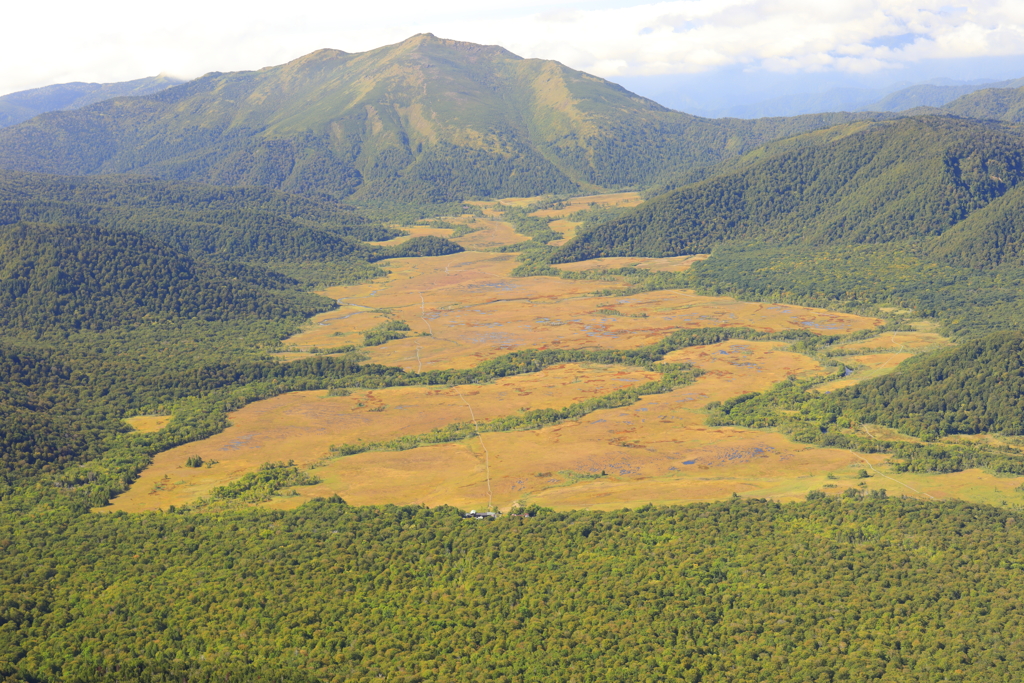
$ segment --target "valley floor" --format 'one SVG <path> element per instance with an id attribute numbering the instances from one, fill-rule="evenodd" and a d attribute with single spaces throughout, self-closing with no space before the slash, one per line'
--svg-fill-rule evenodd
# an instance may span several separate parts
<path id="1" fill-rule="evenodd" d="M 331 455 L 331 445 L 380 441 L 421 434 L 459 422 L 482 421 L 542 408 L 559 408 L 657 378 L 657 374 L 633 366 L 565 364 L 480 385 L 362 389 L 337 397 L 325 391 L 296 392 L 252 404 L 230 415 L 232 426 L 219 435 L 161 453 L 129 490 L 102 510 L 144 511 L 190 504 L 267 463 L 291 461 L 319 477 L 319 484 L 293 487 L 264 505 L 290 509 L 312 498 L 337 494 L 353 504 L 445 504 L 478 509 L 536 503 L 558 509 L 603 509 L 724 499 L 734 494 L 783 500 L 801 499 L 813 488 L 837 492 L 855 486 L 923 498 L 960 498 L 997 504 L 1021 498 L 1015 490 L 1024 477 L 995 477 L 976 470 L 955 474 L 892 474 L 883 455 L 801 445 L 770 431 L 705 426 L 705 407 L 792 377 L 825 376 L 826 368 L 782 342 L 734 340 L 670 352 L 664 363 L 690 363 L 704 372 L 693 384 L 642 398 L 628 406 L 595 410 L 582 418 L 532 430 L 488 432 L 464 440 L 397 451 L 376 450 L 344 456 Z M 468 250 L 455 255 L 391 260 L 387 279 L 325 290 L 340 306 L 311 320 L 308 329 L 285 341 L 284 362 L 347 346 L 358 346 L 368 361 L 415 372 L 468 368 L 510 352 L 526 349 L 633 349 L 658 341 L 680 328 L 747 327 L 760 331 L 807 330 L 817 334 L 844 334 L 877 328 L 882 320 L 799 306 L 746 302 L 676 289 L 616 296 L 627 285 L 619 279 L 591 280 L 511 276 L 516 254 L 480 251 L 517 243 L 523 238 L 509 224 L 487 215 L 476 221 L 477 230 L 455 239 Z M 915 354 L 949 343 L 922 323 L 917 331 L 888 333 L 838 347 L 849 376 L 818 386 L 824 392 L 882 374 Z M 606 259 L 570 265 L 567 269 L 634 267 L 670 271 L 687 269 L 695 257 L 671 259 Z M 363 348 L 364 332 L 387 322 L 404 322 L 411 330 L 402 338 Z M 422 234 L 451 235 L 451 229 L 418 226 L 394 243 Z M 197 456 L 212 466 L 191 469 L 186 463 Z M 873 472 L 867 479 L 856 477 L 863 468 Z"/>

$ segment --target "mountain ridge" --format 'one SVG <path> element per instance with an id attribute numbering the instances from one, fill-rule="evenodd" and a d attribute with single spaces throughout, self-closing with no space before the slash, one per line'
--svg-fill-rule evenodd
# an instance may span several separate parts
<path id="1" fill-rule="evenodd" d="M 553 192 L 595 191 L 648 184 L 667 168 L 690 167 L 729 158 L 771 140 L 840 122 L 880 116 L 843 114 L 752 121 L 703 119 L 671 110 L 609 82 L 549 60 L 523 59 L 497 46 L 483 46 L 421 34 L 399 43 L 360 53 L 320 50 L 282 65 L 247 72 L 213 73 L 147 97 L 115 99 L 72 112 L 50 113 L 0 132 L 0 168 L 67 175 L 132 173 L 165 179 L 227 185 L 258 185 L 300 194 L 322 193 L 359 202 L 438 203 L 476 197 L 527 196 Z"/>
<path id="2" fill-rule="evenodd" d="M 863 125 L 852 124 L 803 136 L 775 144 L 777 153 L 750 153 L 751 161 L 712 177 L 657 196 L 617 218 L 574 238 L 554 254 L 555 263 L 610 256 L 670 256 L 711 251 L 717 244 L 732 241 L 798 245 L 877 244 L 908 239 L 939 238 L 974 213 L 1002 200 L 1015 201 L 1016 187 L 1024 177 L 1024 142 L 1016 131 L 996 123 L 930 116 Z M 942 252 L 941 243 L 929 243 L 951 259 L 961 259 L 990 242 L 979 228 L 969 234 L 959 233 L 959 250 Z"/>
<path id="3" fill-rule="evenodd" d="M 92 83 L 76 82 L 53 85 L 11 93 L 0 97 L 0 128 L 17 124 L 47 112 L 81 108 L 113 97 L 130 96 L 144 96 L 185 82 L 184 80 L 161 74 L 157 76 L 114 83 Z"/>

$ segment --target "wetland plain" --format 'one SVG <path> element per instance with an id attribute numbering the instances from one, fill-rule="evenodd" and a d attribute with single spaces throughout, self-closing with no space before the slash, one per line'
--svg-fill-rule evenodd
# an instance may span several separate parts
<path id="1" fill-rule="evenodd" d="M 568 363 L 479 385 L 355 389 L 343 397 L 323 391 L 294 392 L 254 403 L 231 414 L 231 426 L 221 434 L 160 453 L 132 487 L 103 510 L 141 511 L 190 504 L 267 463 L 289 461 L 317 476 L 320 483 L 294 487 L 264 505 L 289 509 L 311 498 L 338 495 L 354 504 L 450 504 L 468 509 L 536 503 L 552 508 L 614 508 L 713 500 L 738 495 L 794 501 L 815 488 L 838 489 L 857 484 L 918 497 L 962 497 L 996 503 L 1024 478 L 999 478 L 974 470 L 955 475 L 887 475 L 886 456 L 796 444 L 777 432 L 705 425 L 705 405 L 769 387 L 789 377 L 824 376 L 831 371 L 782 342 L 734 340 L 672 351 L 662 362 L 691 364 L 703 372 L 692 384 L 542 428 L 483 433 L 468 439 L 395 451 L 377 450 L 332 457 L 331 446 L 394 439 L 473 420 L 484 421 L 529 410 L 559 408 L 657 378 L 658 373 L 629 366 Z M 355 347 L 364 360 L 414 372 L 469 368 L 507 353 L 527 349 L 633 349 L 659 341 L 680 328 L 747 327 L 762 331 L 807 330 L 817 334 L 869 333 L 883 324 L 881 319 L 791 305 L 749 302 L 679 290 L 628 293 L 623 278 L 591 279 L 511 276 L 517 254 L 501 251 L 526 239 L 485 204 L 481 215 L 448 218 L 449 225 L 470 224 L 475 230 L 453 239 L 467 250 L 453 255 L 389 260 L 387 277 L 356 285 L 332 287 L 320 292 L 338 302 L 337 309 L 313 318 L 301 332 L 286 340 L 278 358 L 284 363 L 332 348 Z M 847 376 L 816 387 L 827 392 L 888 371 L 915 354 L 949 343 L 937 333 L 924 329 L 877 335 L 836 346 L 831 355 L 848 367 Z M 679 273 L 704 256 L 652 259 L 604 259 L 562 266 L 567 271 L 608 270 L 626 266 Z M 364 332 L 389 320 L 408 324 L 406 337 L 364 348 Z M 390 244 L 419 235 L 451 236 L 452 231 L 426 222 Z M 593 204 L 596 198 L 578 198 L 549 216 L 554 219 Z M 198 469 L 184 466 L 194 456 L 216 464 Z M 869 466 L 879 475 L 856 482 L 856 471 Z M 603 202 L 634 202 L 636 197 L 619 195 Z M 159 423 L 139 422 L 138 429 L 151 429 Z M 524 204 L 527 200 L 505 200 L 506 205 Z"/>

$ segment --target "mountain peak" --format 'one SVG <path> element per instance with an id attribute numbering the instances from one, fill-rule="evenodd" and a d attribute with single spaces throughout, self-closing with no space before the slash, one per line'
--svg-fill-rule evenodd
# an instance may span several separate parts
<path id="1" fill-rule="evenodd" d="M 418 33 L 390 47 L 411 51 L 426 48 L 436 48 L 452 50 L 465 54 L 480 55 L 488 55 L 519 60 L 523 58 L 497 45 L 486 45 L 438 37 L 431 33 Z"/>
<path id="2" fill-rule="evenodd" d="M 211 74 L 150 97 L 96 105 L 74 115 L 53 115 L 0 131 L 0 167 L 36 172 L 82 174 L 133 173 L 168 179 L 228 185 L 258 185 L 292 192 L 322 194 L 367 202 L 449 202 L 477 196 L 526 196 L 638 185 L 667 167 L 686 166 L 710 155 L 729 154 L 766 135 L 771 126 L 737 132 L 666 109 L 616 85 L 548 60 L 524 59 L 498 46 L 463 42 L 421 33 L 394 44 L 355 54 L 324 48 L 283 65 L 252 71 Z"/>

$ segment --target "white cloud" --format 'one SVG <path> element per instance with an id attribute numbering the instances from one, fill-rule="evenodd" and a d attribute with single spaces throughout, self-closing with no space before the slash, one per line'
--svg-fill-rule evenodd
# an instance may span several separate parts
<path id="1" fill-rule="evenodd" d="M 836 70 L 859 73 L 926 59 L 1024 54 L 1024 4 L 1016 0 L 976 0 L 959 6 L 945 0 L 681 0 L 642 3 L 628 0 L 561 2 L 498 0 L 482 11 L 477 0 L 439 0 L 435 2 L 343 3 L 312 0 L 293 6 L 261 0 L 243 5 L 217 0 L 181 0 L 171 5 L 149 5 L 121 0 L 96 0 L 59 7 L 28 3 L 5 9 L 5 20 L 0 28 L 0 93 L 71 80 L 111 82 L 167 72 L 190 77 L 212 70 L 250 69 L 280 63 L 323 47 L 360 51 L 399 41 L 420 31 L 480 43 L 499 44 L 523 56 L 556 59 L 571 66 L 605 76 L 697 72 L 735 64 L 781 71 Z"/>

